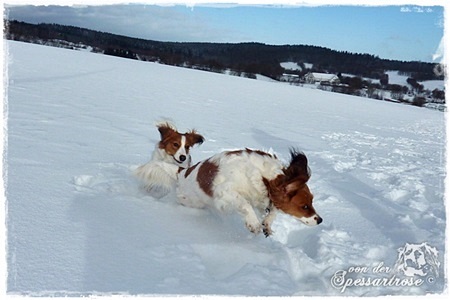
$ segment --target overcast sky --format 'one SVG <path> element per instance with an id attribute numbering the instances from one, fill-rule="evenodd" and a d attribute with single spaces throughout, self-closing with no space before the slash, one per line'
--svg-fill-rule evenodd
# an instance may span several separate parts
<path id="1" fill-rule="evenodd" d="M 306 6 L 246 5 L 221 5 L 218 0 L 215 4 L 205 5 L 186 5 L 162 6 L 149 4 L 64 6 L 42 6 L 6 5 L 7 18 L 33 23 L 55 23 L 76 26 L 134 37 L 163 41 L 232 42 L 260 42 L 268 44 L 303 44 L 327 47 L 336 50 L 373 54 L 386 59 L 433 61 L 433 56 L 437 53 L 444 31 L 444 6 L 397 5 L 385 6 L 338 5 Z"/>

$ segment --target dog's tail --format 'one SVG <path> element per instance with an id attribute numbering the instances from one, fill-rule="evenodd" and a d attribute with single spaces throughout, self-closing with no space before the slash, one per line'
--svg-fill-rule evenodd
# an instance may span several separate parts
<path id="1" fill-rule="evenodd" d="M 157 162 L 149 162 L 140 166 L 133 171 L 134 176 L 138 178 L 141 183 L 143 188 L 152 196 L 158 199 L 166 195 L 170 192 L 175 189 L 177 174 L 179 168 L 175 165 Z"/>

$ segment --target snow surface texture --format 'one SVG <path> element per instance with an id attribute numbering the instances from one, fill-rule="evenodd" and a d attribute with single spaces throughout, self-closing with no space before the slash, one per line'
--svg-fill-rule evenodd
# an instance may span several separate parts
<path id="1" fill-rule="evenodd" d="M 8 41 L 8 126 L 5 165 L 7 176 L 7 292 L 17 294 L 46 295 L 76 295 L 121 293 L 135 295 L 153 294 L 190 295 L 396 295 L 442 293 L 445 284 L 444 265 L 445 217 L 444 196 L 444 114 L 437 111 L 285 85 L 83 52 Z M 288 160 L 288 147 L 297 147 L 308 156 L 312 173 L 309 185 L 315 196 L 315 208 L 325 221 L 318 226 L 308 227 L 288 216 L 279 213 L 273 225 L 274 235 L 269 238 L 251 235 L 237 215 L 220 216 L 210 211 L 179 206 L 173 194 L 157 201 L 147 195 L 132 176 L 132 170 L 149 159 L 159 135 L 153 123 L 163 117 L 171 118 L 182 131 L 194 128 L 207 138 L 204 144 L 191 150 L 194 162 L 226 149 L 246 147 L 276 151 L 282 160 Z M 380 263 L 393 268 L 397 258 L 397 250 L 407 244 L 425 243 L 437 249 L 440 264 L 438 277 L 417 287 L 401 286 L 348 286 L 343 292 L 335 275 L 340 270 L 351 272 L 357 266 L 370 268 L 367 274 L 347 274 L 355 278 L 393 276 L 369 271 Z"/>

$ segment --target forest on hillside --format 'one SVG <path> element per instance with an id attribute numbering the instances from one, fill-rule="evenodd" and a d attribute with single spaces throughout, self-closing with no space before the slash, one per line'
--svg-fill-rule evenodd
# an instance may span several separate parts
<path id="1" fill-rule="evenodd" d="M 112 55 L 149 61 L 156 61 L 166 64 L 191 67 L 213 71 L 222 71 L 226 69 L 236 72 L 247 74 L 261 74 L 277 80 L 282 76 L 285 71 L 279 64 L 286 61 L 296 62 L 300 66 L 307 64 L 312 64 L 314 68 L 307 70 L 303 68 L 290 72 L 301 77 L 307 72 L 319 72 L 336 74 L 347 73 L 357 76 L 383 80 L 384 73 L 388 70 L 396 70 L 408 76 L 417 81 L 444 79 L 444 74 L 435 71 L 436 64 L 426 62 L 387 60 L 368 54 L 351 53 L 346 51 L 336 51 L 322 47 L 307 45 L 270 45 L 259 43 L 202 43 L 164 42 L 134 38 L 77 27 L 54 24 L 31 24 L 23 22 L 5 20 L 5 38 L 12 40 L 42 43 L 60 41 L 76 44 L 80 44 L 92 47 L 92 51 Z"/>

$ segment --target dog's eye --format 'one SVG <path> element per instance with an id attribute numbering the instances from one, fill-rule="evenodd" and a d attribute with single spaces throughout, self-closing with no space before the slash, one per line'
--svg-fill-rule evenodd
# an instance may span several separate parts
<path id="1" fill-rule="evenodd" d="M 179 143 L 175 142 L 174 141 L 173 146 L 178 147 L 180 146 Z"/>
<path id="2" fill-rule="evenodd" d="M 310 208 L 309 207 L 308 205 L 304 205 L 302 208 L 306 210 Z"/>

